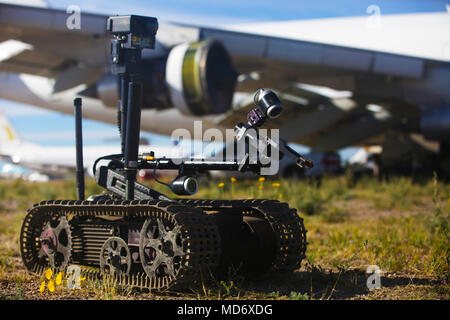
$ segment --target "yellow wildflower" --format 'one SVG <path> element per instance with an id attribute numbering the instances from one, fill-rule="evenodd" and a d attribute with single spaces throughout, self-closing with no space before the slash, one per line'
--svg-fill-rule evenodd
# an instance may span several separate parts
<path id="1" fill-rule="evenodd" d="M 224 187 L 224 183 L 222 182 L 218 184 L 219 189 L 220 188 Z"/>
<path id="2" fill-rule="evenodd" d="M 259 177 L 259 181 L 261 182 L 265 181 L 265 177 Z"/>
<path id="3" fill-rule="evenodd" d="M 276 187 L 274 188 L 280 187 L 280 183 L 276 182 L 274 182 L 273 184 L 272 182 L 272 187 Z"/>
<path id="4" fill-rule="evenodd" d="M 235 182 L 238 180 L 234 177 L 231 177 L 230 180 L 233 184 Z"/>
<path id="5" fill-rule="evenodd" d="M 263 188 L 263 185 L 259 185 L 258 188 L 260 190 L 264 189 Z"/>
<path id="6" fill-rule="evenodd" d="M 45 288 L 45 283 L 46 285 L 45 281 L 42 281 L 41 285 L 39 289 L 40 294 L 41 293 L 44 292 Z"/>
<path id="7" fill-rule="evenodd" d="M 50 292 L 54 292 L 55 290 L 55 284 L 53 280 L 50 280 L 48 284 L 48 289 Z"/>
<path id="8" fill-rule="evenodd" d="M 279 196 L 280 200 L 281 199 L 283 198 L 283 194 L 280 193 Z"/>
<path id="9" fill-rule="evenodd" d="M 62 281 L 63 274 L 61 273 L 63 272 L 59 272 L 57 276 L 55 281 L 56 285 L 61 285 Z"/>
<path id="10" fill-rule="evenodd" d="M 44 276 L 45 274 L 45 278 L 48 280 L 50 280 L 53 274 L 53 272 L 51 268 L 50 268 L 46 270 Z"/>

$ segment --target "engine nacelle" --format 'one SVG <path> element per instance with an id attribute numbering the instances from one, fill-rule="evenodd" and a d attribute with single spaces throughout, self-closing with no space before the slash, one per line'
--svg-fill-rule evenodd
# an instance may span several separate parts
<path id="1" fill-rule="evenodd" d="M 166 67 L 166 80 L 169 90 L 170 97 L 173 104 L 183 113 L 196 115 L 219 114 L 228 111 L 231 107 L 233 94 L 235 89 L 237 74 L 232 65 L 231 60 L 226 50 L 219 42 L 211 40 L 207 40 L 201 42 L 179 45 L 173 48 L 168 57 Z"/>
<path id="2" fill-rule="evenodd" d="M 237 75 L 227 51 L 219 42 L 212 40 L 205 41 L 175 46 L 166 58 L 146 60 L 143 61 L 144 75 L 143 108 L 156 108 L 161 109 L 176 107 L 183 113 L 198 116 L 224 113 L 230 109 L 235 88 Z M 86 90 L 83 94 L 97 97 L 107 106 L 116 108 L 120 93 L 120 85 L 119 78 L 111 74 L 105 74 L 99 81 L 94 90 Z"/>
<path id="3" fill-rule="evenodd" d="M 424 111 L 421 117 L 420 125 L 421 127 L 421 131 L 425 137 L 433 140 L 444 141 L 450 141 L 450 106 L 440 106 L 442 107 L 432 108 Z"/>
<path id="4" fill-rule="evenodd" d="M 143 71 L 144 76 L 143 79 L 143 109 L 156 108 L 161 109 L 170 108 L 171 106 L 168 90 L 165 80 L 165 70 L 167 57 L 156 59 L 146 60 L 142 61 Z M 109 73 L 105 73 L 97 83 L 94 90 L 86 90 L 80 94 L 98 98 L 102 101 L 105 106 L 112 107 L 117 107 L 117 102 L 120 98 L 120 77 Z"/>

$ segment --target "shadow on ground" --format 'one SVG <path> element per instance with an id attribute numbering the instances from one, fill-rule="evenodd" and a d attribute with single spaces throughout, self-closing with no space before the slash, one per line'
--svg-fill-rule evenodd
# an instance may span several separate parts
<path id="1" fill-rule="evenodd" d="M 366 274 L 364 270 L 349 270 L 337 272 L 315 269 L 306 271 L 299 271 L 292 273 L 281 273 L 264 277 L 253 281 L 249 280 L 242 282 L 242 288 L 247 291 L 252 291 L 264 294 L 268 296 L 283 296 L 292 297 L 292 293 L 308 294 L 308 298 L 319 299 L 342 299 L 363 298 L 364 295 L 368 295 L 370 291 L 367 286 L 367 281 L 370 274 Z M 431 279 L 400 275 L 382 275 L 380 279 L 381 287 L 390 289 L 408 286 L 412 284 L 417 285 L 435 285 L 439 282 Z"/>
<path id="2" fill-rule="evenodd" d="M 249 278 L 245 279 L 238 276 L 229 277 L 225 280 L 217 280 L 209 281 L 203 286 L 199 284 L 175 291 L 168 291 L 157 294 L 164 299 L 170 299 L 176 296 L 191 299 L 293 299 L 297 300 L 308 299 L 411 299 L 422 298 L 414 292 L 419 288 L 438 288 L 440 282 L 431 278 L 402 274 L 382 274 L 380 280 L 382 290 L 370 291 L 367 286 L 368 275 L 365 270 L 357 269 L 336 271 L 324 270 L 315 266 L 307 269 L 303 268 L 295 272 L 279 272 L 257 277 L 253 279 Z M 434 299 L 439 299 L 439 295 L 435 297 L 427 297 Z"/>

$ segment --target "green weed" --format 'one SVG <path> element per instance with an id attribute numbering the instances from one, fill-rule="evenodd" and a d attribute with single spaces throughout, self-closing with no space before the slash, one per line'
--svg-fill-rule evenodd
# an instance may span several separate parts
<path id="1" fill-rule="evenodd" d="M 303 293 L 292 291 L 290 294 L 290 298 L 293 300 L 309 300 L 309 297 L 307 293 Z"/>

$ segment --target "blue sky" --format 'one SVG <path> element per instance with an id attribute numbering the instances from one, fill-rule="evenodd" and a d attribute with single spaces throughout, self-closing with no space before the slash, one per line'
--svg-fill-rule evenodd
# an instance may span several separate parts
<path id="1" fill-rule="evenodd" d="M 155 16 L 162 20 L 175 20 L 181 22 L 199 23 L 215 25 L 223 23 L 287 20 L 357 16 L 365 16 L 367 7 L 374 4 L 379 6 L 382 14 L 390 14 L 445 11 L 445 5 L 449 1 L 435 0 L 320 0 L 316 1 L 306 0 L 283 0 L 279 1 L 267 0 L 243 0 L 239 1 L 219 0 L 171 0 L 149 1 L 144 0 L 124 1 L 99 0 L 95 1 L 87 0 L 76 1 L 71 0 L 48 1 L 55 7 L 64 8 L 72 4 L 78 4 L 82 10 L 101 13 L 124 14 L 135 13 Z"/>
<path id="2" fill-rule="evenodd" d="M 243 1 L 215 0 L 168 0 L 154 1 L 136 0 L 132 1 L 90 0 L 53 0 L 48 2 L 51 7 L 64 9 L 71 5 L 78 5 L 82 11 L 107 14 L 137 14 L 155 16 L 162 21 L 171 21 L 210 26 L 219 26 L 229 24 L 256 22 L 358 16 L 366 15 L 367 7 L 374 4 L 379 6 L 382 14 L 391 14 L 445 11 L 448 1 L 434 0 L 389 0 L 346 0 L 342 1 L 330 0 L 314 1 L 292 0 L 281 1 L 253 0 Z M 44 145 L 73 145 L 73 117 L 29 106 L 0 99 L 0 109 L 7 114 L 10 120 L 22 137 L 27 140 Z M 90 145 L 105 143 L 117 143 L 117 129 L 113 126 L 90 120 L 83 120 L 85 144 Z M 169 139 L 158 135 L 142 133 L 144 137 L 148 138 L 152 143 L 170 143 Z"/>

